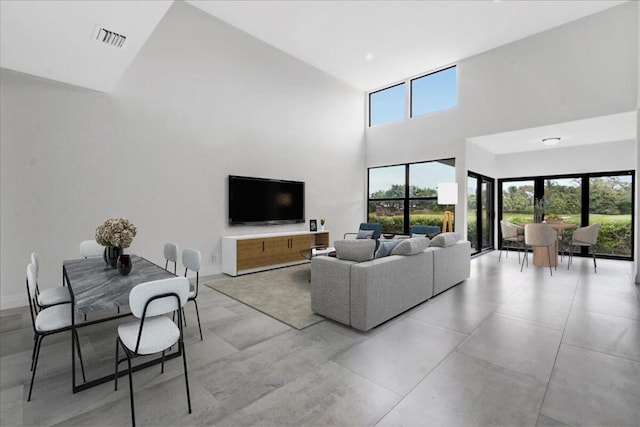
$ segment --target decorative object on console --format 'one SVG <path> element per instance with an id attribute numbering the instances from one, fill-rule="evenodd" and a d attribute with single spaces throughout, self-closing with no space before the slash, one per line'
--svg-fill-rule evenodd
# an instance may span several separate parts
<path id="1" fill-rule="evenodd" d="M 310 231 L 313 232 L 317 231 L 317 220 L 313 219 L 311 219 L 310 222 Z"/>
<path id="2" fill-rule="evenodd" d="M 118 270 L 120 274 L 124 276 L 128 275 L 131 271 L 132 267 L 132 261 L 130 255 L 126 254 L 122 254 L 118 257 L 117 264 Z"/>
<path id="3" fill-rule="evenodd" d="M 95 239 L 98 244 L 105 246 L 105 251 L 103 255 L 104 261 L 113 268 L 117 268 L 117 261 L 119 256 L 123 253 L 122 249 L 127 248 L 131 245 L 133 239 L 137 233 L 136 227 L 125 218 L 108 218 L 104 223 L 96 228 L 96 232 Z"/>
<path id="4" fill-rule="evenodd" d="M 321 218 L 320 220 L 321 230 L 322 231 L 324 231 L 325 219 Z"/>
<path id="5" fill-rule="evenodd" d="M 444 183 L 439 183 L 437 187 L 438 199 L 437 201 L 438 205 L 457 205 L 458 201 L 458 184 L 455 182 L 448 182 Z M 451 211 L 445 210 L 443 217 L 443 221 L 442 232 L 453 231 L 453 215 Z"/>

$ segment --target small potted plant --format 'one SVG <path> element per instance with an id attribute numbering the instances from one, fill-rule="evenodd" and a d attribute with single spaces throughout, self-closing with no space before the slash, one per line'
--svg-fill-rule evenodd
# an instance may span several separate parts
<path id="1" fill-rule="evenodd" d="M 321 231 L 325 231 L 324 230 L 325 219 L 320 218 L 322 219 L 320 219 Z"/>

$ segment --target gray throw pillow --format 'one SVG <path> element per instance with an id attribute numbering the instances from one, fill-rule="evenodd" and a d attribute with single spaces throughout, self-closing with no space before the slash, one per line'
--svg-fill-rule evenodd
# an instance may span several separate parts
<path id="1" fill-rule="evenodd" d="M 381 242 L 379 247 L 377 251 L 375 253 L 375 259 L 384 257 L 389 256 L 394 247 L 395 247 L 403 241 L 401 240 L 394 240 L 390 241 L 385 241 Z"/>
<path id="2" fill-rule="evenodd" d="M 359 239 L 370 239 L 373 237 L 374 231 L 372 230 L 359 230 L 356 238 Z"/>
<path id="3" fill-rule="evenodd" d="M 338 240 L 333 243 L 336 250 L 336 258 L 344 260 L 358 262 L 368 261 L 374 258 L 374 253 L 376 246 L 375 240 L 367 239 L 356 240 L 350 239 L 352 240 Z"/>
<path id="4" fill-rule="evenodd" d="M 431 246 L 436 247 L 447 247 L 455 245 L 460 239 L 460 234 L 451 232 L 445 232 L 447 233 L 442 233 L 434 237 L 431 241 Z"/>
<path id="5" fill-rule="evenodd" d="M 412 238 L 401 240 L 401 243 L 394 247 L 391 252 L 391 255 L 414 255 L 422 252 L 428 247 L 430 243 L 430 239 L 423 237 L 418 237 L 416 238 Z"/>

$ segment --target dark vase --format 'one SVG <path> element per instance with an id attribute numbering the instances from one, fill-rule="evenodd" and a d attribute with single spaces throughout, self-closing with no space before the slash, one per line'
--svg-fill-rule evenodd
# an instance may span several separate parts
<path id="1" fill-rule="evenodd" d="M 118 270 L 121 275 L 125 276 L 129 274 L 132 268 L 132 261 L 130 255 L 124 254 L 123 254 L 118 257 L 117 266 Z"/>
<path id="2" fill-rule="evenodd" d="M 117 268 L 117 262 L 118 258 L 122 253 L 122 249 L 120 248 L 106 246 L 103 254 L 103 258 L 106 264 L 110 265 L 113 268 Z"/>

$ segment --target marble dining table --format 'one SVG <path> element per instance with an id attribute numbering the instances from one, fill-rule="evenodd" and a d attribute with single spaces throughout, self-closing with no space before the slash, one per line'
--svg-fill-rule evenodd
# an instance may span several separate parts
<path id="1" fill-rule="evenodd" d="M 123 276 L 115 269 L 106 264 L 102 258 L 93 258 L 70 260 L 63 261 L 63 271 L 64 277 L 72 293 L 76 312 L 82 314 L 112 310 L 128 305 L 129 293 L 135 286 L 143 282 L 173 277 L 174 274 L 140 256 L 131 255 L 132 269 L 128 275 Z"/>
<path id="2" fill-rule="evenodd" d="M 90 331 L 89 326 L 132 315 L 127 311 L 120 313 L 120 308 L 129 306 L 129 292 L 140 283 L 174 277 L 174 274 L 140 256 L 131 255 L 132 268 L 129 274 L 124 276 L 117 270 L 106 264 L 102 258 L 94 258 L 67 260 L 63 261 L 63 278 L 69 288 L 74 309 L 71 320 L 72 328 L 76 332 L 80 327 Z M 75 341 L 71 339 L 72 349 L 72 389 L 74 393 L 114 380 L 115 375 L 122 376 L 126 374 L 126 370 L 98 377 L 80 384 L 76 384 L 76 359 L 75 354 L 76 348 Z M 134 371 L 162 362 L 159 358 L 132 367 Z M 80 321 L 81 316 L 91 313 L 101 313 L 96 320 Z M 177 358 L 181 354 L 179 350 L 166 355 L 165 359 Z"/>

